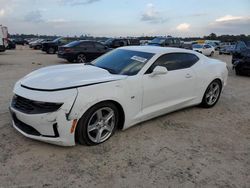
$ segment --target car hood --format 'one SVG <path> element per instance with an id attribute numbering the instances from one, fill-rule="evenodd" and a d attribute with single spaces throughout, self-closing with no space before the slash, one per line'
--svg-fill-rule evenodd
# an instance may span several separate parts
<path id="1" fill-rule="evenodd" d="M 61 65 L 53 66 L 42 68 L 31 73 L 26 76 L 22 79 L 20 81 L 21 86 L 29 89 L 45 91 L 49 91 L 62 90 L 86 86 L 108 82 L 124 79 L 128 76 L 124 75 L 120 75 L 110 74 L 107 70 L 96 67 L 91 65 L 77 64 L 73 64 L 69 65 Z"/>

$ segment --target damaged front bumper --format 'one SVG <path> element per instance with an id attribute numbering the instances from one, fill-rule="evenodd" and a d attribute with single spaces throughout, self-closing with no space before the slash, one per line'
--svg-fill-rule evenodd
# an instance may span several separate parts
<path id="1" fill-rule="evenodd" d="M 30 101 L 39 101 L 53 103 L 62 103 L 62 106 L 58 109 L 56 111 L 44 113 L 40 113 L 36 111 L 35 113 L 31 113 L 22 109 L 18 106 L 13 105 L 12 101 L 10 105 L 10 110 L 12 118 L 13 127 L 22 134 L 27 137 L 33 139 L 45 142 L 63 146 L 75 146 L 75 138 L 74 133 L 77 121 L 76 119 L 69 119 L 69 115 L 76 99 L 77 95 L 77 89 L 65 90 L 66 91 L 48 92 L 34 91 L 24 88 L 20 86 L 16 86 L 14 90 L 15 95 L 21 96 L 21 97 Z M 27 107 L 27 104 L 22 107 Z"/>

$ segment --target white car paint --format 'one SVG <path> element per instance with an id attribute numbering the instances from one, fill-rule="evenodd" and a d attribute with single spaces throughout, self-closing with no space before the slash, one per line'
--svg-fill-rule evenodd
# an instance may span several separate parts
<path id="1" fill-rule="evenodd" d="M 212 46 L 208 44 L 198 44 L 202 47 L 200 48 L 196 48 L 194 44 L 193 50 L 207 56 L 211 56 L 215 51 L 215 48 Z"/>
<path id="2" fill-rule="evenodd" d="M 71 146 L 75 145 L 75 128 L 72 133 L 72 125 L 75 120 L 79 120 L 88 109 L 99 102 L 108 100 L 116 102 L 122 107 L 125 117 L 123 128 L 124 130 L 138 123 L 178 109 L 199 104 L 202 100 L 205 91 L 208 85 L 215 79 L 220 79 L 225 87 L 227 79 L 227 71 L 226 64 L 220 61 L 208 58 L 201 54 L 190 50 L 149 46 L 141 46 L 135 47 L 132 46 L 128 47 L 123 47 L 119 49 L 153 53 L 155 54 L 136 75 L 132 76 L 118 75 L 114 75 L 105 70 L 93 66 L 80 64 L 72 65 L 60 65 L 43 68 L 33 72 L 17 82 L 14 88 L 14 94 L 35 101 L 62 103 L 64 104 L 57 111 L 43 114 L 26 114 L 19 111 L 10 105 L 11 112 L 15 114 L 18 119 L 26 124 L 31 126 L 37 130 L 43 135 L 53 135 L 53 130 L 52 125 L 56 123 L 59 133 L 59 137 L 34 136 L 26 133 L 18 128 L 13 120 L 13 126 L 24 135 L 30 138 L 38 140 L 65 146 Z M 151 74 L 144 74 L 153 63 L 161 56 L 172 52 L 181 52 L 195 54 L 200 60 L 190 68 L 173 71 L 169 71 L 165 74 L 154 76 Z"/>

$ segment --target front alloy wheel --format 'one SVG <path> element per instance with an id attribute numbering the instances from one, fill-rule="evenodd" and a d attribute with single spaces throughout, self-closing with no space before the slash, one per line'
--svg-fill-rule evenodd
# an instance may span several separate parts
<path id="1" fill-rule="evenodd" d="M 100 103 L 94 106 L 85 113 L 79 121 L 76 132 L 76 138 L 80 144 L 95 145 L 102 143 L 109 139 L 114 133 L 116 129 L 118 121 L 118 111 L 116 106 L 112 103 L 104 102 L 105 103 Z"/>
<path id="2" fill-rule="evenodd" d="M 86 56 L 85 58 L 84 54 L 79 54 L 77 57 L 77 62 L 80 63 L 85 63 L 86 61 Z"/>
<path id="3" fill-rule="evenodd" d="M 221 82 L 218 80 L 214 80 L 208 87 L 205 93 L 201 104 L 202 104 L 203 107 L 209 108 L 214 106 L 218 101 L 221 93 L 222 87 Z"/>

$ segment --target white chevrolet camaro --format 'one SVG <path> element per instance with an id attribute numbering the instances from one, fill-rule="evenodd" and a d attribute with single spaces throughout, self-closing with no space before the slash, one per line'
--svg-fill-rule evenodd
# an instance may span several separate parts
<path id="1" fill-rule="evenodd" d="M 27 137 L 38 140 L 65 146 L 72 146 L 77 142 L 81 144 L 94 145 L 99 144 L 109 139 L 117 129 L 126 129 L 140 122 L 183 108 L 200 104 L 204 107 L 211 107 L 215 105 L 219 99 L 222 89 L 226 84 L 228 72 L 225 63 L 218 60 L 208 58 L 201 54 L 190 50 L 149 46 L 134 46 L 129 47 L 123 47 L 112 51 L 87 64 L 58 65 L 39 69 L 29 74 L 17 82 L 14 88 L 14 96 L 11 102 L 10 107 L 14 128 Z"/>

